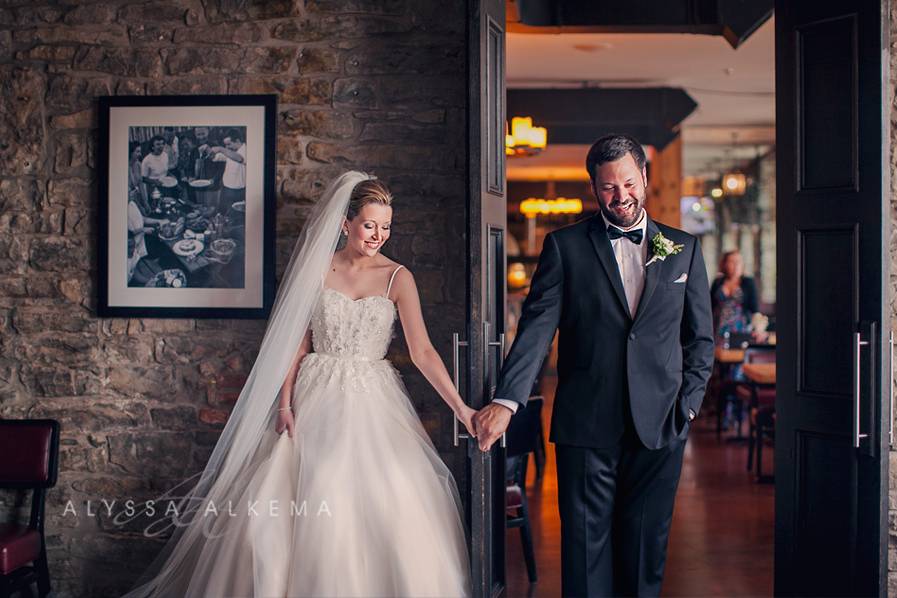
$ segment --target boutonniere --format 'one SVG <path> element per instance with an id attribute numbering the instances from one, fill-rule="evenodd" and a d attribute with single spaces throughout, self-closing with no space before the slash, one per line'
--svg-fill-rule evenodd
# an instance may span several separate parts
<path id="1" fill-rule="evenodd" d="M 651 240 L 651 259 L 646 263 L 646 267 L 650 265 L 657 260 L 664 261 L 668 256 L 678 254 L 684 248 L 684 244 L 676 244 L 668 238 L 664 237 L 662 233 L 658 232 Z"/>

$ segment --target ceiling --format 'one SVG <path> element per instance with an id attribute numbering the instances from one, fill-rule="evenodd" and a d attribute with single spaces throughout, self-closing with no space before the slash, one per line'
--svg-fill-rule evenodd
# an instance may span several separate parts
<path id="1" fill-rule="evenodd" d="M 710 175 L 735 163 L 766 151 L 774 144 L 775 99 L 774 94 L 774 20 L 770 19 L 736 50 L 720 36 L 687 34 L 545 34 L 509 33 L 507 37 L 507 84 L 509 88 L 630 87 L 682 87 L 698 104 L 698 108 L 682 123 L 684 175 Z M 509 160 L 508 179 L 538 179 L 536 172 L 554 172 L 553 178 L 577 178 L 576 169 L 581 169 L 587 146 L 552 146 L 549 129 L 549 148 L 539 157 Z"/>

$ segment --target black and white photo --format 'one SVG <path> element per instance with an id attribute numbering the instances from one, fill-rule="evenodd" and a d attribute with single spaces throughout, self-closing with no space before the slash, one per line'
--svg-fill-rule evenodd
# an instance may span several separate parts
<path id="1" fill-rule="evenodd" d="M 101 180 L 100 310 L 111 315 L 173 316 L 179 314 L 235 317 L 260 315 L 270 303 L 270 290 L 265 287 L 273 276 L 271 244 L 273 225 L 273 100 L 265 96 L 195 96 L 187 97 L 102 98 L 101 105 L 101 167 L 107 171 Z"/>

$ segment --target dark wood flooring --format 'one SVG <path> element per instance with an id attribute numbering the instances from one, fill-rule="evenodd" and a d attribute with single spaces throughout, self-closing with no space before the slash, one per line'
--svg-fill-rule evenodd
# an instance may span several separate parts
<path id="1" fill-rule="evenodd" d="M 771 484 L 757 484 L 745 468 L 747 445 L 717 442 L 714 429 L 715 419 L 705 415 L 690 433 L 675 508 L 662 595 L 674 597 L 723 596 L 727 597 L 772 596 L 773 584 L 774 488 Z M 545 476 L 538 483 L 534 479 L 534 467 L 530 467 L 528 489 L 539 580 L 531 585 L 527 580 L 518 529 L 507 530 L 508 597 L 560 597 L 560 525 L 557 509 L 557 489 L 553 445 L 549 442 Z M 546 399 L 545 424 L 547 429 L 554 384 L 550 378 L 543 389 Z M 772 464 L 772 447 L 765 447 L 764 468 Z"/>

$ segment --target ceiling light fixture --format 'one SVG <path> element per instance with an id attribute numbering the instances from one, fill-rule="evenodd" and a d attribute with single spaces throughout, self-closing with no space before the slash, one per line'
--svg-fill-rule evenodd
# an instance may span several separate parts
<path id="1" fill-rule="evenodd" d="M 566 198 L 561 197 L 554 199 L 529 198 L 520 203 L 520 212 L 528 218 L 534 218 L 538 215 L 577 214 L 582 213 L 583 207 L 581 198 Z"/>
<path id="2" fill-rule="evenodd" d="M 512 117 L 510 134 L 506 134 L 506 154 L 511 157 L 531 156 L 542 152 L 547 147 L 547 129 L 543 127 L 534 127 L 533 122 L 531 117 Z"/>
<path id="3" fill-rule="evenodd" d="M 740 172 L 734 171 L 724 174 L 722 181 L 722 185 L 723 189 L 727 195 L 731 195 L 740 196 L 745 194 L 747 184 L 746 176 Z"/>
<path id="4" fill-rule="evenodd" d="M 736 167 L 731 170 L 723 174 L 722 181 L 722 188 L 726 195 L 739 196 L 744 195 L 747 187 L 747 177 Z M 735 155 L 737 136 L 737 132 L 732 132 L 732 154 Z"/>

